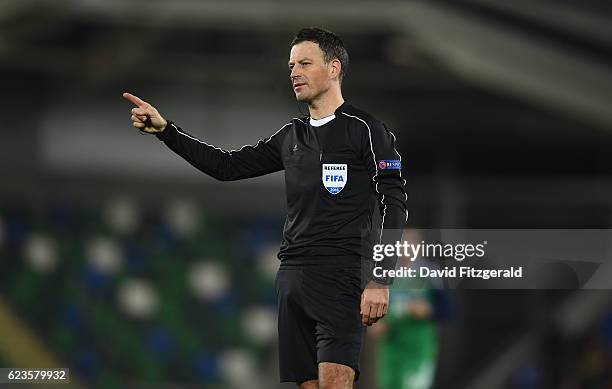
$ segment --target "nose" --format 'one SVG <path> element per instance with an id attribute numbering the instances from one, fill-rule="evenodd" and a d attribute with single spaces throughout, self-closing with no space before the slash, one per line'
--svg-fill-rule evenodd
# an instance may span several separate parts
<path id="1" fill-rule="evenodd" d="M 290 74 L 290 78 L 292 83 L 295 78 L 299 77 L 298 71 L 297 70 L 297 66 L 294 66 L 291 70 Z"/>

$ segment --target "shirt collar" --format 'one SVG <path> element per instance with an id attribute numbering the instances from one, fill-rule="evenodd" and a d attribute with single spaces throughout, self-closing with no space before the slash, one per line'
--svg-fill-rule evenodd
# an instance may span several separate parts
<path id="1" fill-rule="evenodd" d="M 328 123 L 329 122 L 334 119 L 335 119 L 336 116 L 340 115 L 341 111 L 347 107 L 348 103 L 345 101 L 335 110 L 334 114 L 331 115 L 324 118 L 319 119 L 315 119 L 309 118 L 309 120 L 310 124 L 314 127 L 318 127 Z"/>
<path id="2" fill-rule="evenodd" d="M 309 119 L 310 125 L 314 127 L 318 127 L 326 124 L 336 118 L 335 114 L 332 114 L 332 115 L 319 119 L 315 119 L 311 118 Z"/>

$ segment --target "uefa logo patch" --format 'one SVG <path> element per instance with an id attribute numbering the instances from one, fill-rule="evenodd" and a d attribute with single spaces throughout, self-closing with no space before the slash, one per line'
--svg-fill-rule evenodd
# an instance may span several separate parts
<path id="1" fill-rule="evenodd" d="M 341 192 L 345 186 L 348 179 L 348 171 L 347 164 L 322 164 L 322 181 L 325 188 L 329 193 L 335 195 Z"/>
<path id="2" fill-rule="evenodd" d="M 392 169 L 401 170 L 401 160 L 380 160 L 379 162 L 378 160 L 378 165 L 379 169 L 384 170 L 388 170 Z"/>

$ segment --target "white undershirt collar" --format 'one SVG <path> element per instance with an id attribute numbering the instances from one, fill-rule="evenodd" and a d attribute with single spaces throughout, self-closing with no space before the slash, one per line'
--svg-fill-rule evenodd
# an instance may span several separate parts
<path id="1" fill-rule="evenodd" d="M 329 122 L 334 119 L 335 119 L 335 114 L 332 114 L 332 115 L 319 119 L 315 119 L 311 118 L 309 119 L 310 125 L 314 127 L 318 127 L 323 125 Z"/>

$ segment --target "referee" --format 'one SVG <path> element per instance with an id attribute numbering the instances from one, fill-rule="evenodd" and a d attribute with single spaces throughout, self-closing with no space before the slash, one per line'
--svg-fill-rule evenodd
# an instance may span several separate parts
<path id="1" fill-rule="evenodd" d="M 281 263 L 275 282 L 278 300 L 280 382 L 295 382 L 302 388 L 351 388 L 359 376 L 359 358 L 366 329 L 386 314 L 389 302 L 389 279 L 371 276 L 362 283 L 361 266 L 363 256 L 368 264 L 372 263 L 370 235 L 374 208 L 378 207 L 382 218 L 378 240 L 386 241 L 392 230 L 402 230 L 407 219 L 405 185 L 401 172 L 401 158 L 395 147 L 395 137 L 383 123 L 367 113 L 345 102 L 340 86 L 349 64 L 348 54 L 340 38 L 333 33 L 319 28 L 304 28 L 292 40 L 289 61 L 290 78 L 297 101 L 308 103 L 310 116 L 292 119 L 270 136 L 252 145 L 229 151 L 211 145 L 190 135 L 173 122 L 164 118 L 152 105 L 129 93 L 122 96 L 137 106 L 131 110 L 133 126 L 144 132 L 154 134 L 171 149 L 199 170 L 221 181 L 239 180 L 285 170 L 287 213 L 279 255 Z M 383 261 L 382 266 L 389 269 L 395 266 L 393 259 Z"/>

